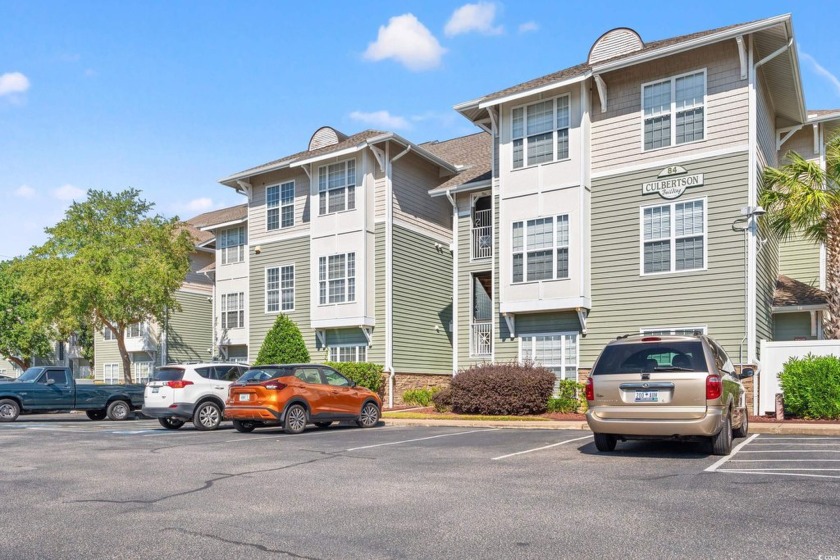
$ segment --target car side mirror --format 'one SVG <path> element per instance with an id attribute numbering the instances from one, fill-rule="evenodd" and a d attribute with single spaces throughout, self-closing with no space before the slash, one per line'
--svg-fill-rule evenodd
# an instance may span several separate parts
<path id="1" fill-rule="evenodd" d="M 349 380 L 349 387 L 351 387 L 351 388 L 356 386 L 356 382 L 352 380 Z"/>
<path id="2" fill-rule="evenodd" d="M 55 383 L 55 379 L 51 378 L 47 380 L 46 385 L 54 385 Z"/>
<path id="3" fill-rule="evenodd" d="M 755 370 L 752 368 L 742 368 L 742 369 L 738 377 L 740 379 L 744 379 L 752 377 L 755 375 Z"/>

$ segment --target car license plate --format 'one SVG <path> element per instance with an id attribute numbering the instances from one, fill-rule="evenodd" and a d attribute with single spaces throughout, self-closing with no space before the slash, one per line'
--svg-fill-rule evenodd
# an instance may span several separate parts
<path id="1" fill-rule="evenodd" d="M 659 402 L 658 395 L 658 391 L 635 391 L 635 402 Z"/>
<path id="2" fill-rule="evenodd" d="M 249 394 L 240 394 L 239 396 L 239 400 L 242 401 L 249 401 L 251 395 Z"/>
<path id="3" fill-rule="evenodd" d="M 159 393 L 159 389 L 158 387 L 154 387 L 153 389 L 152 387 L 152 393 Z"/>

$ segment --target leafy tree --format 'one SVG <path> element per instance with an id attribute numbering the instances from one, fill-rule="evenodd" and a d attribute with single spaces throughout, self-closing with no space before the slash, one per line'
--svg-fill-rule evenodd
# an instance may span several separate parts
<path id="1" fill-rule="evenodd" d="M 826 165 L 824 171 L 818 161 L 809 161 L 794 151 L 786 155 L 786 163 L 778 168 L 767 167 L 763 174 L 762 189 L 759 202 L 767 211 L 765 219 L 771 230 L 785 240 L 796 232 L 801 232 L 805 238 L 824 244 L 826 252 L 826 287 L 829 315 L 824 322 L 824 329 L 827 336 L 833 339 L 840 339 L 840 136 L 835 136 L 826 144 Z"/>
<path id="2" fill-rule="evenodd" d="M 24 370 L 30 367 L 32 358 L 37 355 L 45 356 L 52 351 L 51 341 L 55 335 L 54 329 L 40 318 L 28 295 L 23 289 L 22 259 L 0 262 L 0 355 L 20 368 Z"/>
<path id="3" fill-rule="evenodd" d="M 59 223 L 47 229 L 48 239 L 45 244 L 34 249 L 26 267 L 26 287 L 39 312 L 66 332 L 86 321 L 96 330 L 109 329 L 114 332 L 122 360 L 123 376 L 126 382 L 131 382 L 130 359 L 123 340 L 128 325 L 154 319 L 163 324 L 168 309 L 181 309 L 174 296 L 189 270 L 189 255 L 194 249 L 194 241 L 184 228 L 179 227 L 178 220 L 150 214 L 154 205 L 139 198 L 140 192 L 134 188 L 117 193 L 89 189 L 86 201 L 73 203 Z"/>
<path id="4" fill-rule="evenodd" d="M 258 354 L 255 365 L 300 363 L 309 363 L 310 357 L 302 335 L 296 324 L 286 315 L 280 314 L 272 327 L 268 332 Z"/>

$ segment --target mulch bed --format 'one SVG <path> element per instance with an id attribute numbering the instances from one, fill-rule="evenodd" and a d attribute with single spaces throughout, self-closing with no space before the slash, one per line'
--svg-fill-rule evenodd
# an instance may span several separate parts
<path id="1" fill-rule="evenodd" d="M 810 419 L 787 417 L 783 420 L 778 420 L 773 416 L 750 416 L 749 421 L 755 423 L 785 423 L 798 424 L 802 423 L 809 424 L 840 424 L 840 420 L 822 419 Z"/>

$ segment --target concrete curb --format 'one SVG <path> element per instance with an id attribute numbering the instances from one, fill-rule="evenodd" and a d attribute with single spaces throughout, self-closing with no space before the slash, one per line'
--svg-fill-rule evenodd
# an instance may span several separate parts
<path id="1" fill-rule="evenodd" d="M 484 421 L 441 419 L 406 419 L 382 418 L 383 424 L 393 426 L 434 426 L 467 427 L 471 428 L 480 427 L 511 429 L 516 429 L 589 430 L 587 422 L 570 421 Z M 749 434 L 821 435 L 826 436 L 840 436 L 840 424 L 778 423 L 764 423 L 752 422 L 749 427 Z"/>

